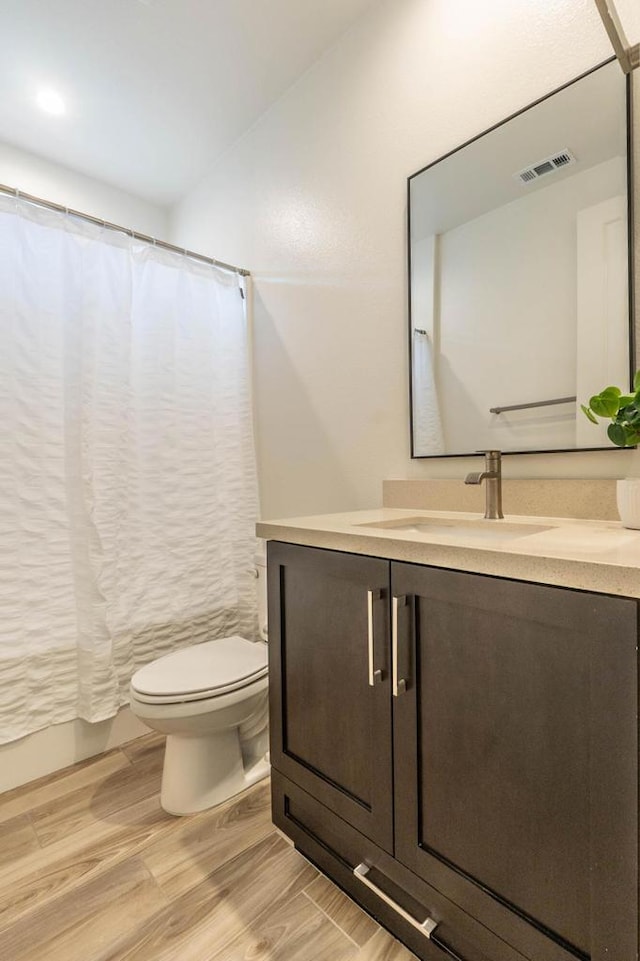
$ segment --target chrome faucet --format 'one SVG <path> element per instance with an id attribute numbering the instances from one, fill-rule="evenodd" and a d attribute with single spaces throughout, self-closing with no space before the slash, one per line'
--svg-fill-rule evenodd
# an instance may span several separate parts
<path id="1" fill-rule="evenodd" d="M 471 485 L 480 485 L 484 479 L 486 483 L 486 505 L 484 518 L 489 519 L 500 519 L 504 517 L 502 510 L 502 485 L 501 462 L 501 452 L 497 450 L 489 450 L 484 452 L 485 456 L 485 470 L 481 472 L 471 472 L 465 478 L 464 483 Z"/>

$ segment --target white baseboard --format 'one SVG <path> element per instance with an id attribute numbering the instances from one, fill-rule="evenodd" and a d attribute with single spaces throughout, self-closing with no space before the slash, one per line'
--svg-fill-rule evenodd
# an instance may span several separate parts
<path id="1" fill-rule="evenodd" d="M 95 724 L 80 720 L 76 720 L 46 728 L 18 740 L 0 746 L 0 792 L 6 791 L 90 757 L 100 754 L 139 736 L 149 733 L 149 728 L 134 715 L 128 707 L 123 707 L 115 717 Z"/>

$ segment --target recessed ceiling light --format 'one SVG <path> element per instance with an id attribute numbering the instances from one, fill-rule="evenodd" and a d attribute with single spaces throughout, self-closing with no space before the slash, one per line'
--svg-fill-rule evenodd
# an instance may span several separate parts
<path id="1" fill-rule="evenodd" d="M 50 88 L 41 88 L 38 92 L 36 98 L 36 102 L 41 109 L 49 114 L 58 116 L 64 114 L 66 109 L 64 101 L 60 94 Z"/>

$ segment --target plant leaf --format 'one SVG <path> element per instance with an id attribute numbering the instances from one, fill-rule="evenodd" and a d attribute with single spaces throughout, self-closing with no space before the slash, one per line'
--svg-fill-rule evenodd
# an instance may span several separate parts
<path id="1" fill-rule="evenodd" d="M 635 373 L 633 385 L 634 386 L 634 390 L 639 391 L 640 391 L 640 370 L 639 370 Z"/>
<path id="2" fill-rule="evenodd" d="M 610 424 L 607 430 L 607 435 L 614 445 L 621 447 L 627 446 L 627 433 L 624 427 L 619 424 Z"/>
<path id="3" fill-rule="evenodd" d="M 590 408 L 582 404 L 581 405 L 581 409 L 586 416 L 592 423 L 597 425 L 598 421 L 593 413 Z"/>
<path id="4" fill-rule="evenodd" d="M 601 417 L 609 417 L 613 418 L 618 413 L 620 392 L 612 393 L 610 387 L 598 394 L 592 397 L 589 402 L 589 406 L 595 414 Z"/>

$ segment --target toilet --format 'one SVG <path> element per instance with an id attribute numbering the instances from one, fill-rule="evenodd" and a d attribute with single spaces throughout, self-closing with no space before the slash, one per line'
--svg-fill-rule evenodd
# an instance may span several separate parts
<path id="1" fill-rule="evenodd" d="M 266 571 L 264 557 L 258 557 L 256 566 L 261 640 L 253 642 L 237 635 L 206 641 L 164 656 L 143 667 L 133 675 L 130 688 L 130 703 L 133 713 L 151 728 L 167 735 L 161 789 L 161 806 L 169 813 L 179 815 L 197 812 L 221 803 L 268 775 L 270 771 L 268 756 L 268 693 L 266 629 Z"/>

